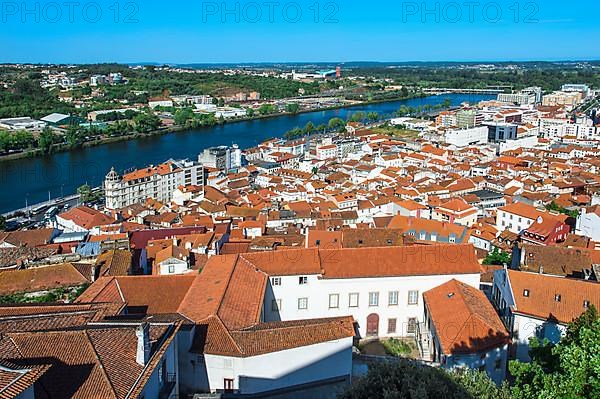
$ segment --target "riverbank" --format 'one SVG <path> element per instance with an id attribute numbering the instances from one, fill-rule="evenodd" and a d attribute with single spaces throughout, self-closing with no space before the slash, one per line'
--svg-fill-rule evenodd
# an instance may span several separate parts
<path id="1" fill-rule="evenodd" d="M 120 137 L 108 138 L 102 146 L 96 141 L 79 148 L 66 151 L 59 151 L 49 154 L 7 161 L 0 164 L 0 192 L 8 194 L 0 196 L 0 212 L 4 213 L 24 206 L 26 200 L 31 204 L 46 201 L 50 193 L 53 198 L 75 192 L 83 183 L 93 187 L 101 185 L 106 174 L 113 166 L 118 172 L 160 163 L 170 158 L 177 159 L 196 159 L 204 149 L 215 146 L 237 144 L 241 148 L 252 148 L 270 138 L 279 137 L 298 126 L 305 126 L 309 121 L 316 125 L 325 124 L 333 118 L 349 119 L 355 112 L 374 113 L 381 115 L 393 115 L 400 107 L 405 106 L 413 108 L 438 105 L 448 98 L 453 106 L 457 106 L 466 101 L 473 103 L 490 99 L 492 96 L 462 95 L 450 95 L 441 97 L 433 96 L 397 101 L 377 101 L 370 105 L 365 102 L 353 106 L 334 110 L 282 115 L 271 115 L 247 121 L 238 121 L 209 127 L 186 129 L 165 129 L 151 136 L 135 134 L 130 137 Z"/>
<path id="2" fill-rule="evenodd" d="M 51 151 L 47 153 L 40 149 L 34 149 L 0 156 L 0 163 L 8 161 L 39 157 L 69 151 L 120 142 L 134 140 L 173 133 L 187 131 L 195 128 L 174 125 L 174 126 L 165 127 L 146 133 L 141 133 L 137 132 L 125 135 L 113 137 L 104 137 L 98 140 L 87 141 L 78 146 L 73 147 L 65 143 L 55 144 L 51 146 Z M 295 113 L 283 112 L 265 115 L 255 115 L 251 117 L 245 117 L 227 120 L 213 125 L 200 126 L 197 128 L 210 128 L 215 126 L 246 122 L 276 118 L 286 116 L 291 116 L 316 112 L 322 112 L 364 106 L 380 104 L 390 102 L 402 101 L 421 98 L 429 97 L 421 93 L 406 97 L 400 97 L 389 99 L 363 101 L 351 104 L 341 104 L 337 106 L 324 107 L 315 109 L 307 109 L 301 110 Z"/>

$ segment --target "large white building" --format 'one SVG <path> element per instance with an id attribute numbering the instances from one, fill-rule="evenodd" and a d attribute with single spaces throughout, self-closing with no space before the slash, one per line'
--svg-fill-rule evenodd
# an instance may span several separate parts
<path id="1" fill-rule="evenodd" d="M 265 294 L 265 319 L 269 321 L 335 317 L 351 315 L 358 324 L 361 337 L 411 336 L 415 334 L 417 324 L 423 322 L 422 293 L 455 278 L 475 288 L 479 288 L 480 278 L 479 265 L 474 254 L 474 248 L 470 245 L 455 245 L 451 246 L 372 248 L 336 250 L 323 250 L 311 249 L 260 254 L 245 254 L 243 258 L 270 275 L 270 284 Z"/>
<path id="2" fill-rule="evenodd" d="M 528 105 L 536 103 L 536 95 L 532 93 L 499 93 L 497 99 L 498 101 L 503 102 L 514 103 L 520 105 Z"/>
<path id="3" fill-rule="evenodd" d="M 473 145 L 488 144 L 488 126 L 478 126 L 473 128 L 461 129 L 454 129 L 446 131 L 445 136 L 445 140 L 447 144 L 457 146 L 455 147 L 461 148 Z"/>
<path id="4" fill-rule="evenodd" d="M 120 177 L 113 168 L 105 177 L 104 186 L 107 209 L 119 209 L 137 203 L 144 203 L 148 198 L 167 202 L 171 201 L 173 193 L 179 186 L 185 186 L 194 185 L 199 186 L 204 185 L 204 169 L 202 164 L 185 160 L 176 161 L 171 160 L 157 166 L 152 166 L 127 173 Z"/>

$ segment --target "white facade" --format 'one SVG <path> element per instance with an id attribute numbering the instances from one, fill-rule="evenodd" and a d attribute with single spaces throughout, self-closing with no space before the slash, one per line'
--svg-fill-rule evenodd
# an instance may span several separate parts
<path id="1" fill-rule="evenodd" d="M 423 323 L 423 303 L 422 294 L 427 291 L 454 279 L 479 289 L 480 275 L 476 274 L 384 277 L 368 278 L 333 279 L 320 278 L 316 275 L 300 276 L 271 276 L 270 286 L 265 295 L 265 317 L 267 321 L 292 320 L 345 316 L 352 315 L 359 325 L 359 329 L 361 337 L 374 336 L 384 337 L 393 336 L 407 336 L 413 334 L 409 329 L 409 322 Z M 375 314 L 378 319 L 376 332 L 367 330 L 367 318 Z M 394 323 L 389 319 L 395 319 L 396 331 L 388 331 L 388 326 Z"/>
<path id="2" fill-rule="evenodd" d="M 582 208 L 580 215 L 577 219 L 576 230 L 576 234 L 585 236 L 591 238 L 593 241 L 600 242 L 600 217 L 597 213 L 591 212 L 587 212 L 586 208 Z"/>
<path id="3" fill-rule="evenodd" d="M 346 377 L 351 375 L 352 371 L 352 337 L 328 342 L 250 357 L 243 358 L 212 355 L 206 354 L 204 358 L 208 380 L 211 392 L 222 392 L 225 387 L 225 380 L 233 380 L 233 389 L 242 394 L 250 394 L 281 389 L 337 377 Z"/>
<path id="4" fill-rule="evenodd" d="M 471 145 L 488 144 L 488 130 L 487 126 L 479 126 L 473 128 L 454 130 L 450 130 L 445 133 L 445 140 L 447 144 L 453 145 L 460 148 L 465 147 Z"/>
<path id="5" fill-rule="evenodd" d="M 133 204 L 145 202 L 149 198 L 164 202 L 169 202 L 173 197 L 173 193 L 179 186 L 200 185 L 204 185 L 204 170 L 202 165 L 197 163 L 184 160 L 182 161 L 171 161 L 172 167 L 166 171 L 150 170 L 146 173 L 140 174 L 140 178 L 134 177 L 125 179 L 119 175 L 113 170 L 106 176 L 104 184 L 107 209 L 119 209 Z"/>
<path id="6" fill-rule="evenodd" d="M 501 232 L 507 230 L 516 234 L 520 234 L 524 230 L 528 228 L 533 224 L 534 220 L 526 217 L 510 213 L 500 209 L 498 209 L 496 219 L 496 229 Z"/>
<path id="7" fill-rule="evenodd" d="M 184 260 L 172 257 L 165 260 L 159 264 L 159 275 L 174 275 L 183 274 L 191 272 L 188 265 L 188 262 Z"/>

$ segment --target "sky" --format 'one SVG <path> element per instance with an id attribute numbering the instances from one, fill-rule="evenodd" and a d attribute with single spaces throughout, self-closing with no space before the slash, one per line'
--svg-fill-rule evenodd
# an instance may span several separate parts
<path id="1" fill-rule="evenodd" d="M 600 22 L 600 0 L 488 1 L 464 0 L 448 1 L 418 0 L 414 1 L 298 0 L 215 0 L 180 0 L 158 1 L 101 0 L 9 1 L 1 0 L 0 5 L 0 62 L 27 63 L 86 63 L 109 62 L 133 63 L 146 62 L 175 63 L 313 62 L 379 61 L 384 62 L 429 61 L 600 60 Z"/>

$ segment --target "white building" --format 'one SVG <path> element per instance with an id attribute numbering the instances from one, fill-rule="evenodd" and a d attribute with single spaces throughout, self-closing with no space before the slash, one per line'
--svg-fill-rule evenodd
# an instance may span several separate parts
<path id="1" fill-rule="evenodd" d="M 600 205 L 595 205 L 588 208 L 582 208 L 580 214 L 577 219 L 576 230 L 576 234 L 585 236 L 590 238 L 596 242 L 600 242 Z"/>
<path id="2" fill-rule="evenodd" d="M 536 95 L 532 93 L 509 93 L 511 94 L 504 93 L 500 93 L 496 99 L 501 102 L 514 103 L 520 105 L 530 105 L 536 103 Z"/>
<path id="3" fill-rule="evenodd" d="M 510 351 L 511 357 L 523 361 L 529 361 L 529 338 L 547 339 L 553 343 L 557 343 L 565 332 L 568 324 L 583 313 L 593 304 L 597 309 L 600 305 L 600 287 L 597 283 L 560 277 L 503 269 L 495 272 L 492 294 L 492 301 L 506 327 L 513 338 L 512 347 Z"/>
<path id="4" fill-rule="evenodd" d="M 501 232 L 507 230 L 518 235 L 524 230 L 530 227 L 538 217 L 543 216 L 545 213 L 530 205 L 516 202 L 505 206 L 501 208 L 498 208 L 496 218 L 496 229 Z"/>
<path id="5" fill-rule="evenodd" d="M 323 145 L 316 148 L 316 158 L 320 160 L 322 160 L 333 159 L 337 157 L 338 151 L 337 145 L 333 144 L 329 144 L 327 145 Z"/>
<path id="6" fill-rule="evenodd" d="M 265 320 L 270 321 L 334 317 L 352 315 L 358 324 L 361 337 L 410 336 L 416 334 L 417 324 L 423 322 L 423 293 L 448 281 L 456 279 L 475 288 L 479 288 L 480 278 L 479 264 L 476 259 L 474 249 L 471 245 L 345 249 L 341 250 L 324 250 L 310 249 L 294 251 L 284 251 L 265 254 L 245 254 L 243 258 L 270 275 L 270 285 L 265 294 Z"/>
<path id="7" fill-rule="evenodd" d="M 143 203 L 149 198 L 162 202 L 167 202 L 171 201 L 173 193 L 178 187 L 191 185 L 200 186 L 204 185 L 204 167 L 199 163 L 184 160 L 178 161 L 171 160 L 156 167 L 152 166 L 127 173 L 121 176 L 116 173 L 114 168 L 106 175 L 104 185 L 107 209 L 117 209 L 137 203 Z"/>
<path id="8" fill-rule="evenodd" d="M 472 128 L 448 130 L 445 134 L 445 140 L 447 144 L 457 146 L 455 147 L 461 148 L 473 145 L 488 144 L 488 126 L 478 126 Z"/>
<path id="9" fill-rule="evenodd" d="M 0 119 L 0 128 L 8 130 L 21 130 L 40 131 L 46 127 L 46 123 L 42 121 L 37 120 L 27 117 L 21 117 L 17 118 L 8 118 Z"/>
<path id="10" fill-rule="evenodd" d="M 173 101 L 169 98 L 163 98 L 157 97 L 159 98 L 153 98 L 149 99 L 148 104 L 148 106 L 152 109 L 154 109 L 158 107 L 164 107 L 169 108 L 174 106 Z"/>

